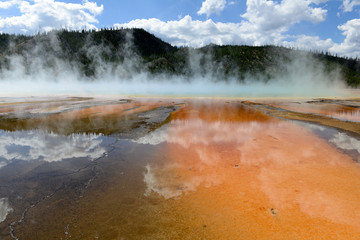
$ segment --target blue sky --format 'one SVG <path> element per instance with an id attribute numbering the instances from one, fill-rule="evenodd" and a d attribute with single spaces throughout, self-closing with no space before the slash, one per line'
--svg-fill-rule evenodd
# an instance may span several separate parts
<path id="1" fill-rule="evenodd" d="M 174 45 L 200 47 L 211 43 L 220 44 L 238 44 L 257 45 L 272 44 L 316 50 L 327 51 L 347 56 L 360 56 L 360 0 L 181 0 L 177 1 L 167 0 L 150 1 L 146 0 L 101 0 L 97 1 L 67 0 L 9 0 L 0 2 L 0 32 L 32 34 L 39 31 L 48 31 L 52 29 L 65 28 L 76 29 L 87 28 L 85 29 L 108 27 L 141 27 Z"/>

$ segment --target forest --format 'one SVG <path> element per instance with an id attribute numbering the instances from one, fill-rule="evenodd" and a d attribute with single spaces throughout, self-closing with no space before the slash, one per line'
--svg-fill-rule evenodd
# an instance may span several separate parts
<path id="1" fill-rule="evenodd" d="M 129 75 L 123 74 L 125 79 L 134 73 L 144 73 L 155 79 L 158 75 L 167 76 L 180 76 L 190 80 L 196 75 L 208 76 L 219 81 L 235 80 L 240 82 L 250 79 L 254 81 L 269 81 L 285 74 L 288 70 L 287 66 L 289 62 L 304 64 L 311 68 L 322 68 L 323 72 L 331 73 L 336 69 L 349 87 L 360 87 L 360 59 L 337 56 L 328 52 L 314 52 L 288 48 L 280 46 L 257 46 L 235 45 L 218 46 L 213 44 L 199 48 L 181 47 L 173 46 L 142 29 L 105 29 L 100 30 L 80 31 L 59 30 L 31 35 L 0 34 L 0 76 L 0 80 L 6 76 L 2 72 L 10 71 L 20 65 L 29 75 L 36 67 L 60 71 L 59 62 L 77 72 L 89 81 L 95 81 L 105 72 L 116 72 L 117 66 L 124 66 Z M 22 59 L 15 63 L 13 59 Z"/>

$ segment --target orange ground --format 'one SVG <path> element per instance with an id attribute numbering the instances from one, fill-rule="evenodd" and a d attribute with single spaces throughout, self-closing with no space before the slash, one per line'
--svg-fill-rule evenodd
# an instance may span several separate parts
<path id="1" fill-rule="evenodd" d="M 337 150 L 329 144 L 313 135 L 310 131 L 288 122 L 272 119 L 260 113 L 231 104 L 224 108 L 216 105 L 211 106 L 195 104 L 190 104 L 175 115 L 168 131 L 168 145 L 165 153 L 166 159 L 148 168 L 154 179 L 150 188 L 170 201 L 176 198 L 174 211 L 188 220 L 189 229 L 197 227 L 197 231 L 188 233 L 189 239 L 347 239 L 360 239 L 360 167 L 347 156 Z"/>
<path id="2" fill-rule="evenodd" d="M 340 119 L 349 121 L 360 122 L 360 109 L 358 108 L 343 105 L 332 103 L 304 103 L 306 102 L 298 103 L 292 102 L 286 101 L 288 102 L 275 102 L 271 105 L 287 110 L 305 113 L 309 113 L 318 114 L 326 116 Z"/>
<path id="3" fill-rule="evenodd" d="M 339 150 L 304 127 L 291 122 L 271 117 L 238 102 L 187 100 L 186 104 L 172 115 L 172 119 L 165 131 L 159 133 L 159 129 L 150 134 L 155 140 L 163 139 L 163 144 L 153 146 L 133 144 L 121 145 L 98 163 L 99 174 L 81 198 L 69 199 L 59 194 L 59 200 L 45 201 L 29 212 L 23 226 L 19 226 L 15 232 L 20 236 L 26 236 L 35 228 L 39 237 L 35 236 L 30 239 L 45 239 L 48 234 L 59 239 L 102 239 L 267 239 L 317 239 L 360 239 L 360 166 Z M 101 116 L 121 115 L 122 111 L 134 107 L 140 107 L 129 111 L 143 111 L 168 103 L 159 101 L 141 103 L 136 101 L 130 103 L 96 107 L 54 115 L 49 118 L 76 119 L 94 114 Z"/>

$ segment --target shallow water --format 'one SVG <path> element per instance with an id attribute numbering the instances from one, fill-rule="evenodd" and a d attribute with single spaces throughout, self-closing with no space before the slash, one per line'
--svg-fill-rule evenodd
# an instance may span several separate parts
<path id="1" fill-rule="evenodd" d="M 92 134 L 72 134 L 68 136 L 45 132 L 38 130 L 20 131 L 8 132 L 0 130 L 0 166 L 3 167 L 15 161 L 35 161 L 54 162 L 74 158 L 83 158 L 96 159 L 102 156 L 106 152 L 105 148 L 101 146 L 102 141 L 102 135 Z"/>
<path id="2" fill-rule="evenodd" d="M 61 119 L 71 118 L 71 124 L 80 116 L 101 115 L 104 125 L 109 124 L 109 114 L 116 118 L 135 110 L 137 114 L 130 119 L 148 119 L 131 128 L 125 136 L 122 132 L 113 131 L 110 135 L 86 128 L 88 133 L 50 132 L 33 125 L 22 130 L 11 131 L 5 130 L 0 131 L 0 218 L 0 239 L 357 239 L 360 234 L 360 167 L 356 161 L 360 155 L 360 141 L 357 135 L 349 135 L 336 129 L 307 123 L 274 118 L 259 110 L 242 104 L 236 100 L 165 100 L 148 102 L 135 100 L 132 104 L 90 107 L 79 111 L 75 110 L 62 113 Z M 177 108 L 173 108 L 170 119 L 166 117 L 169 110 L 162 108 L 154 112 L 153 108 L 183 103 Z M 145 131 L 147 124 L 153 124 L 152 119 L 158 119 L 157 124 Z M 126 121 L 122 118 L 112 129 Z M 58 119 L 56 114 L 50 118 Z"/>
<path id="3" fill-rule="evenodd" d="M 301 100 L 295 100 L 289 101 L 271 101 L 272 105 L 288 110 L 293 111 L 305 113 L 310 113 L 329 117 L 347 121 L 360 122 L 360 102 L 357 100 L 339 101 L 341 100 L 329 100 L 325 101 L 317 100 L 313 101 Z"/>

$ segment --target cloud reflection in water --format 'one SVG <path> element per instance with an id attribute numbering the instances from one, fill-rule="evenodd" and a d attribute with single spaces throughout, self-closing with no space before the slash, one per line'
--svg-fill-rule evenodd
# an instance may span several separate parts
<path id="1" fill-rule="evenodd" d="M 202 185 L 207 187 L 219 185 L 226 180 L 226 176 L 219 174 L 218 169 L 228 165 L 230 161 L 233 166 L 241 161 L 242 156 L 241 147 L 256 136 L 265 132 L 269 134 L 275 134 L 283 123 L 277 122 L 266 122 L 250 121 L 241 123 L 228 121 L 208 121 L 200 119 L 189 119 L 185 120 L 174 120 L 168 125 L 160 128 L 145 136 L 133 141 L 139 144 L 143 144 L 158 145 L 162 143 L 167 143 L 164 154 L 165 158 L 169 160 L 162 164 L 157 164 L 147 165 L 144 175 L 144 181 L 147 188 L 145 194 L 147 197 L 153 192 L 158 194 L 166 199 L 178 197 L 189 192 L 196 191 L 199 186 Z M 268 128 L 270 123 L 275 128 Z"/>
<path id="2" fill-rule="evenodd" d="M 7 198 L 0 198 L 0 223 L 4 221 L 5 220 L 7 215 L 12 211 L 13 211 L 13 210 L 10 205 Z"/>
<path id="3" fill-rule="evenodd" d="M 40 160 L 48 162 L 53 162 L 60 161 L 64 159 L 86 157 L 92 159 L 100 158 L 105 152 L 105 148 L 101 146 L 102 140 L 101 135 L 91 134 L 73 134 L 68 136 L 34 130 L 30 131 L 21 131 L 9 132 L 0 130 L 0 167 L 4 167 L 12 161 L 15 160 L 21 160 L 25 161 Z"/>

